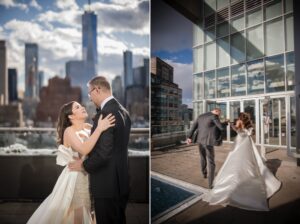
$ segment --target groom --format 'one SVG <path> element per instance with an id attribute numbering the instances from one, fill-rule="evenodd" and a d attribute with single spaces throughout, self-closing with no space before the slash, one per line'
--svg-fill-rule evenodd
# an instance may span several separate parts
<path id="1" fill-rule="evenodd" d="M 219 117 L 221 113 L 221 108 L 216 108 L 209 112 L 205 113 L 199 116 L 193 124 L 187 139 L 188 144 L 192 143 L 192 137 L 195 131 L 198 130 L 196 142 L 199 143 L 199 151 L 201 159 L 201 170 L 204 178 L 207 178 L 207 159 L 209 164 L 209 171 L 208 176 L 209 188 L 212 189 L 213 185 L 214 176 L 215 170 L 214 149 L 214 145 L 217 145 L 217 140 L 219 136 L 217 136 L 220 132 L 224 130 L 224 126 L 220 122 Z M 223 123 L 226 125 L 228 123 Z"/>
<path id="2" fill-rule="evenodd" d="M 128 113 L 118 102 L 112 95 L 111 87 L 108 81 L 102 76 L 98 76 L 89 81 L 88 86 L 88 92 L 90 100 L 94 103 L 97 108 L 97 113 L 93 121 L 94 121 L 91 133 L 96 129 L 100 115 L 106 116 L 111 113 L 115 116 L 115 126 L 103 132 L 86 160 L 78 160 L 69 164 L 69 168 L 73 171 L 80 171 L 82 168 L 90 174 L 90 188 L 94 200 L 97 223 L 105 224 L 126 223 L 125 211 L 128 199 L 129 191 L 128 157 L 128 145 L 131 123 Z"/>

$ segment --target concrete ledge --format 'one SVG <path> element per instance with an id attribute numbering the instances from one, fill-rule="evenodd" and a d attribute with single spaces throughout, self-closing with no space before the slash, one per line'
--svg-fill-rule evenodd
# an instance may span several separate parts
<path id="1" fill-rule="evenodd" d="M 0 188 L 0 200 L 22 200 L 26 199 L 39 201 L 45 199 L 50 194 L 63 167 L 56 165 L 56 156 L 0 156 L 0 179 L 1 183 Z M 149 156 L 141 156 L 135 157 L 129 157 L 129 164 L 130 184 L 131 190 L 129 198 L 130 202 L 149 203 Z"/>

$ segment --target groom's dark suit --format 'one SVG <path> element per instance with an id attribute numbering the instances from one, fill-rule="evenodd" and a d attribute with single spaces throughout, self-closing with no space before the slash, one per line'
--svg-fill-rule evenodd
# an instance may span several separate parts
<path id="1" fill-rule="evenodd" d="M 199 145 L 199 150 L 201 158 L 201 166 L 202 172 L 205 177 L 207 176 L 207 163 L 206 158 L 208 159 L 209 167 L 208 180 L 209 184 L 209 188 L 213 188 L 212 187 L 214 176 L 215 169 L 214 152 L 214 145 L 216 145 L 216 141 L 218 137 L 219 131 L 224 131 L 224 126 L 220 122 L 218 116 L 211 112 L 207 112 L 199 116 L 193 124 L 189 134 L 187 138 L 191 138 L 196 130 L 198 131 L 196 141 Z"/>
<path id="2" fill-rule="evenodd" d="M 94 199 L 97 222 L 102 224 L 111 223 L 126 223 L 125 211 L 129 192 L 128 158 L 128 144 L 131 125 L 131 121 L 128 112 L 114 99 L 110 99 L 101 110 L 97 110 L 92 130 L 93 133 L 98 124 L 98 120 L 101 114 L 104 117 L 111 113 L 115 116 L 115 126 L 102 133 L 93 149 L 89 154 L 87 159 L 83 163 L 84 168 L 90 175 L 90 187 L 92 195 Z"/>

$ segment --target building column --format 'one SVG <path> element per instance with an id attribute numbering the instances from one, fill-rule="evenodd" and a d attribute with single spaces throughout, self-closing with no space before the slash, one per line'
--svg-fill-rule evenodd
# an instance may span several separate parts
<path id="1" fill-rule="evenodd" d="M 295 61 L 295 91 L 296 111 L 296 135 L 298 136 L 296 142 L 296 152 L 299 156 L 300 154 L 300 125 L 300 29 L 298 29 L 300 22 L 300 1 L 298 1 L 294 0 L 294 39 L 295 45 L 294 43 Z M 300 158 L 297 158 L 297 166 L 300 166 Z"/>

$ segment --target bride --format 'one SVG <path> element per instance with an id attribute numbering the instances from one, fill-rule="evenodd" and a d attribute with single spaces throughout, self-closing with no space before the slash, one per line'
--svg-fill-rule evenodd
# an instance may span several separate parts
<path id="1" fill-rule="evenodd" d="M 37 224 L 41 223 L 45 224 L 62 223 L 72 223 L 89 224 L 93 223 L 91 215 L 91 202 L 89 192 L 88 174 L 84 172 L 71 172 L 66 165 L 71 161 L 77 158 L 82 158 L 90 152 L 101 134 L 107 129 L 114 126 L 115 118 L 111 114 L 102 119 L 101 115 L 98 121 L 98 125 L 92 135 L 90 135 L 91 124 L 84 123 L 88 115 L 84 107 L 77 102 L 71 101 L 61 107 L 59 115 L 57 129 L 59 146 L 56 161 L 57 165 L 65 166 L 56 183 L 52 192 L 42 203 L 27 222 L 29 224 Z"/>
<path id="2" fill-rule="evenodd" d="M 263 211 L 268 211 L 269 209 L 267 199 L 271 197 L 276 192 L 280 189 L 281 184 L 269 170 L 264 163 L 251 137 L 252 127 L 251 121 L 249 115 L 246 113 L 241 113 L 237 122 L 236 126 L 232 126 L 237 133 L 238 134 L 236 138 L 233 150 L 229 154 L 215 179 L 213 189 L 204 194 L 203 200 L 209 202 L 210 205 L 215 205 L 219 204 L 224 206 L 228 205 L 248 210 Z"/>

